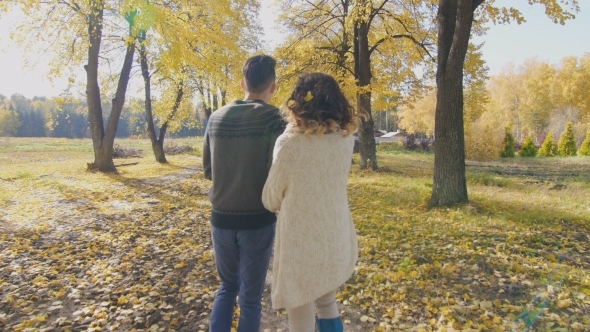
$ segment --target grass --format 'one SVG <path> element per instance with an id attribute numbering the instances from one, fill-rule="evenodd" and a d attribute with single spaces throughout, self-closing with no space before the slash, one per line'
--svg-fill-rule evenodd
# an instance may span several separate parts
<path id="1" fill-rule="evenodd" d="M 365 331 L 590 331 L 590 203 L 590 158 L 514 158 L 485 163 L 467 161 L 467 179 L 470 204 L 433 210 L 426 207 L 432 188 L 433 155 L 389 147 L 378 152 L 379 172 L 357 170 L 358 156 L 354 156 L 349 182 L 349 203 L 359 237 L 359 261 L 355 273 L 338 294 L 346 329 Z M 139 162 L 135 165 L 119 168 L 119 174 L 88 173 L 85 164 L 93 160 L 90 140 L 32 139 L 13 139 L 0 142 L 0 201 L 0 272 L 0 318 L 0 329 L 9 330 L 50 327 L 93 328 L 102 319 L 103 328 L 121 330 L 150 328 L 148 323 L 180 330 L 199 330 L 206 321 L 216 282 L 209 250 L 207 182 L 202 179 L 199 154 L 170 156 L 168 165 L 154 162 L 148 140 L 117 140 L 121 146 L 145 150 L 144 157 L 114 163 Z M 109 301 L 110 309 L 78 318 L 72 313 L 102 302 Z M 156 322 L 149 302 L 159 305 L 165 302 L 174 308 L 161 311 Z M 62 309 L 58 315 L 45 309 L 57 300 L 72 310 Z M 78 304 L 68 294 L 86 284 Z M 48 250 L 59 251 L 66 263 L 51 259 Z M 199 139 L 173 140 L 200 148 Z M 103 281 L 108 277 L 118 282 L 113 289 Z M 49 276 L 45 283 L 37 276 Z M 185 301 L 197 297 L 201 302 Z"/>

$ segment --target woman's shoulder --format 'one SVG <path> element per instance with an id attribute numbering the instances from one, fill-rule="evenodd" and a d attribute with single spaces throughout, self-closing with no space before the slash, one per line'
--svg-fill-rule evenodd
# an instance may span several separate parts
<path id="1" fill-rule="evenodd" d="M 284 131 L 277 139 L 276 145 L 279 146 L 285 145 L 287 144 L 292 145 L 296 141 L 297 141 L 299 137 L 303 135 L 300 131 L 291 124 L 287 124 L 287 125 Z"/>
<path id="2" fill-rule="evenodd" d="M 301 144 L 301 139 L 302 134 L 295 129 L 294 130 L 290 124 L 288 124 L 284 132 L 277 138 L 275 145 L 275 151 L 289 151 L 289 153 L 293 153 L 296 148 Z"/>

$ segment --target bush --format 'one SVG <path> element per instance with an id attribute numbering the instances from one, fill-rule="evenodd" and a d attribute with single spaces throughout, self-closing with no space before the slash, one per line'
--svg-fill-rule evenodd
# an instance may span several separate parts
<path id="1" fill-rule="evenodd" d="M 531 137 L 527 137 L 525 140 L 519 153 L 519 156 L 524 157 L 535 157 L 537 154 L 537 150 L 533 141 Z"/>
<path id="2" fill-rule="evenodd" d="M 571 122 L 568 122 L 564 131 L 561 135 L 558 144 L 558 152 L 560 156 L 575 156 L 577 151 L 576 143 L 574 134 L 573 130 L 573 126 Z"/>
<path id="3" fill-rule="evenodd" d="M 512 134 L 512 128 L 510 125 L 505 128 L 505 134 L 500 153 L 500 157 L 514 157 L 515 155 L 515 140 L 513 135 Z"/>
<path id="4" fill-rule="evenodd" d="M 493 131 L 489 125 L 484 126 L 480 123 L 473 123 L 466 129 L 465 136 L 465 155 L 467 160 L 484 161 L 488 161 L 496 159 L 499 155 L 497 141 L 494 137 Z"/>
<path id="5" fill-rule="evenodd" d="M 590 129 L 587 133 L 585 138 L 578 152 L 579 155 L 584 156 L 590 156 Z"/>
<path id="6" fill-rule="evenodd" d="M 376 151 L 381 152 L 400 152 L 404 151 L 404 143 L 402 142 L 379 142 L 376 147 Z"/>
<path id="7" fill-rule="evenodd" d="M 553 133 L 551 130 L 547 135 L 541 147 L 538 152 L 538 155 L 541 156 L 547 157 L 556 156 L 558 152 L 557 151 L 557 147 L 554 142 L 553 139 Z"/>

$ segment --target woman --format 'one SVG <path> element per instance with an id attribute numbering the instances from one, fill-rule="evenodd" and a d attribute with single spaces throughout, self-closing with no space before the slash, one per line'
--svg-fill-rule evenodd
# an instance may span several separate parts
<path id="1" fill-rule="evenodd" d="M 349 210 L 347 196 L 347 183 L 354 143 L 353 134 L 357 128 L 357 121 L 352 107 L 344 96 L 333 77 L 321 73 L 310 73 L 300 77 L 291 96 L 281 109 L 288 123 L 287 129 L 277 140 L 274 150 L 273 161 L 263 192 L 262 200 L 266 209 L 278 213 L 273 264 L 272 303 L 274 308 L 287 308 L 290 331 L 310 332 L 315 330 L 314 302 L 318 313 L 317 325 L 320 332 L 343 330 L 335 300 L 336 290 L 352 275 L 358 256 L 358 247 L 356 233 Z"/>

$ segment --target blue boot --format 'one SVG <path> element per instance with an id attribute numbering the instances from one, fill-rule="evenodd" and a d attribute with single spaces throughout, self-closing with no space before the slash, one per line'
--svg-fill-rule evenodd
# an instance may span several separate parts
<path id="1" fill-rule="evenodd" d="M 316 319 L 318 330 L 320 332 L 343 332 L 343 326 L 341 321 L 339 317 L 335 317 L 337 318 L 327 319 Z"/>

